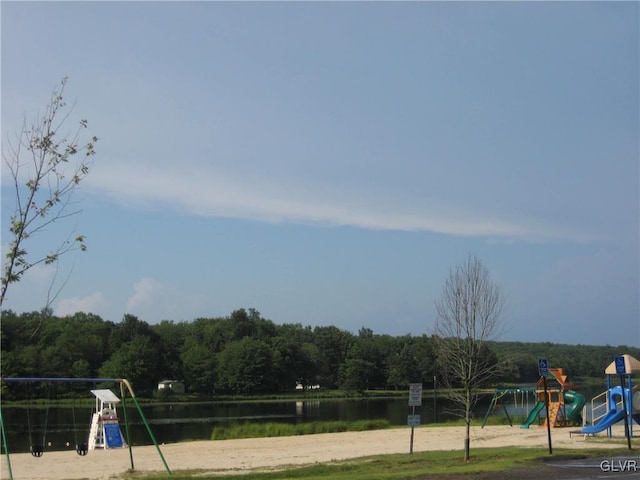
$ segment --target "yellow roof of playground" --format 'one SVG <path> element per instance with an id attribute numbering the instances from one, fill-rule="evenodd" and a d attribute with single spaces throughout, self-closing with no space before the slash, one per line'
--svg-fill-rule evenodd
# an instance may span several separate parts
<path id="1" fill-rule="evenodd" d="M 625 366 L 626 375 L 640 374 L 640 361 L 628 354 L 624 354 Z M 616 375 L 616 367 L 615 362 L 611 362 L 605 369 L 605 375 Z"/>

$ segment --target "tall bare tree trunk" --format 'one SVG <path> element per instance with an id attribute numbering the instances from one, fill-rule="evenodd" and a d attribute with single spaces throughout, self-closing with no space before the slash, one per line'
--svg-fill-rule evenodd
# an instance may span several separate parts
<path id="1" fill-rule="evenodd" d="M 470 458 L 470 426 L 473 415 L 473 409 L 479 399 L 478 390 L 501 371 L 501 365 L 495 358 L 487 342 L 496 339 L 501 330 L 500 316 L 504 306 L 504 297 L 499 287 L 490 280 L 488 271 L 476 257 L 470 255 L 465 262 L 451 270 L 443 288 L 442 296 L 436 303 L 437 317 L 433 334 L 438 365 L 442 373 L 442 379 L 449 392 L 449 398 L 454 404 L 448 411 L 465 419 L 464 458 L 467 462 Z"/>

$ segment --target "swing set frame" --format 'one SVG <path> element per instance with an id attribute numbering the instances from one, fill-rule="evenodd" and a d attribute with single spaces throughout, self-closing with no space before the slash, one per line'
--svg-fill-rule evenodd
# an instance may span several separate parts
<path id="1" fill-rule="evenodd" d="M 14 383 L 26 383 L 30 382 L 55 383 L 114 383 L 119 385 L 124 415 L 126 442 L 129 450 L 129 454 L 131 470 L 135 470 L 133 456 L 133 448 L 130 439 L 129 427 L 126 409 L 126 391 L 133 401 L 137 410 L 154 445 L 161 459 L 165 469 L 168 474 L 173 475 L 163 455 L 159 445 L 153 433 L 138 401 L 129 380 L 122 378 L 62 378 L 50 377 L 46 378 L 22 377 L 5 377 L 0 378 L 1 382 Z M 0 427 L 5 453 L 9 477 L 9 480 L 13 480 L 13 477 L 4 420 L 2 414 L 2 407 L 0 401 Z"/>

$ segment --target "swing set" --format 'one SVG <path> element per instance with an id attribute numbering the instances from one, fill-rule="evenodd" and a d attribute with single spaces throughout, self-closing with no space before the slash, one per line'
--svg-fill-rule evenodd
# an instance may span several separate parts
<path id="1" fill-rule="evenodd" d="M 129 427 L 126 408 L 126 392 L 130 396 L 161 459 L 167 473 L 171 475 L 172 473 L 161 451 L 158 443 L 141 408 L 130 383 L 127 379 L 105 378 L 42 378 L 20 377 L 5 377 L 0 380 L 7 383 L 52 383 L 114 383 L 119 385 L 122 400 L 126 437 L 126 445 L 129 449 L 131 470 L 135 470 L 134 465 L 132 444 L 130 440 Z M 49 418 L 49 402 L 47 402 L 44 417 L 44 422 L 42 430 L 42 442 L 33 441 L 32 432 L 32 420 L 29 407 L 27 407 L 27 424 L 31 455 L 37 458 L 42 457 L 45 451 L 47 429 Z M 13 480 L 11 464 L 6 432 L 2 412 L 2 406 L 0 402 L 0 427 L 7 465 L 9 480 Z M 81 456 L 87 455 L 89 449 L 87 443 L 78 441 L 75 412 L 75 405 L 72 409 L 74 431 L 76 447 L 76 453 Z"/>
<path id="2" fill-rule="evenodd" d="M 37 415 L 32 411 L 30 403 L 26 406 L 26 418 L 29 446 L 30 453 L 35 457 L 41 457 L 44 453 L 46 445 L 51 446 L 46 441 L 49 423 L 49 410 L 51 402 L 51 397 L 50 395 L 51 389 L 48 383 L 46 389 L 47 394 L 43 425 L 41 429 L 42 437 L 42 441 L 34 441 L 34 437 L 38 438 L 36 435 Z M 74 435 L 76 453 L 81 456 L 85 456 L 88 452 L 88 447 L 86 442 L 81 442 L 78 437 L 78 429 L 76 419 L 75 402 L 72 406 L 73 435 Z M 26 395 L 27 399 L 32 398 L 28 387 L 30 383 L 26 383 Z M 69 447 L 69 441 L 65 445 Z M 55 397 L 55 388 L 53 397 Z"/>

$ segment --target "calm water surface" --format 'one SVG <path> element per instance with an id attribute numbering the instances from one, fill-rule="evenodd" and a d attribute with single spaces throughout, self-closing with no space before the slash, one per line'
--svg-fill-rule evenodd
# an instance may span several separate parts
<path id="1" fill-rule="evenodd" d="M 214 427 L 236 423 L 273 421 L 293 423 L 339 420 L 350 421 L 372 419 L 387 419 L 391 425 L 406 425 L 407 415 L 411 413 L 407 398 L 375 398 L 377 399 L 280 401 L 250 402 L 220 402 L 188 404 L 143 405 L 142 410 L 158 443 L 170 443 L 191 440 L 210 439 Z M 93 408 L 28 408 L 6 407 L 2 409 L 10 453 L 27 452 L 31 443 L 52 444 L 49 450 L 73 449 L 76 443 L 87 441 Z M 136 408 L 127 404 L 127 417 L 133 446 L 153 443 Z M 433 404 L 432 400 L 417 408 L 416 413 L 422 414 L 422 423 L 433 422 Z M 126 437 L 123 408 L 118 409 L 123 436 Z"/>
<path id="2" fill-rule="evenodd" d="M 143 405 L 142 410 L 158 443 L 172 443 L 181 441 L 210 439 L 214 427 L 236 423 L 276 421 L 294 423 L 340 420 L 349 421 L 373 419 L 387 419 L 391 425 L 404 426 L 411 411 L 406 397 L 364 399 L 321 399 L 254 402 L 220 402 L 188 404 Z M 31 444 L 51 444 L 50 450 L 73 450 L 76 443 L 87 442 L 93 408 L 32 408 L 6 407 L 2 409 L 10 453 L 28 452 Z M 153 444 L 136 408 L 127 403 L 127 413 L 132 445 L 142 445 Z M 434 406 L 432 398 L 424 398 L 422 407 L 416 407 L 416 414 L 421 414 L 421 424 L 434 423 Z M 506 403 L 510 415 L 526 415 L 536 402 L 532 397 L 529 401 L 521 401 L 517 406 L 513 404 L 513 399 L 507 399 Z M 437 420 L 441 422 L 453 418 L 443 413 L 448 402 L 443 398 L 437 398 L 436 404 Z M 480 401 L 475 412 L 476 417 L 484 418 L 491 397 L 490 395 Z M 125 437 L 124 413 L 121 407 L 118 411 L 122 432 Z M 504 415 L 500 407 L 494 414 Z"/>

